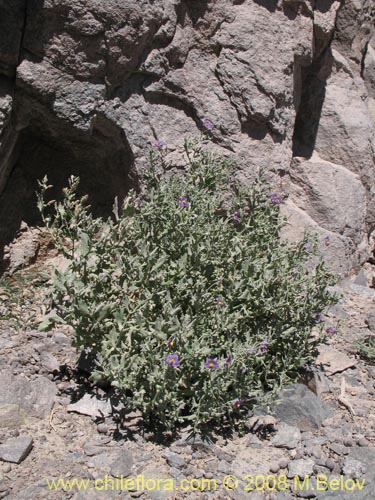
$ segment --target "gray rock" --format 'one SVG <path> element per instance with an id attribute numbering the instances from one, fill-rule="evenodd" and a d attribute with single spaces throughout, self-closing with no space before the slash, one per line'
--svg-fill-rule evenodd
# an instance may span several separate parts
<path id="1" fill-rule="evenodd" d="M 25 421 L 25 414 L 18 405 L 12 404 L 0 404 L 0 428 L 17 429 L 22 426 Z"/>
<path id="2" fill-rule="evenodd" d="M 111 475 L 115 477 L 119 477 L 123 476 L 126 477 L 131 475 L 134 462 L 131 453 L 125 450 L 122 450 L 121 453 L 111 465 L 110 470 Z"/>
<path id="3" fill-rule="evenodd" d="M 179 468 L 183 468 L 187 465 L 184 459 L 179 455 L 174 453 L 169 452 L 165 454 L 165 457 L 169 465 L 173 467 Z"/>
<path id="4" fill-rule="evenodd" d="M 284 389 L 279 395 L 280 403 L 275 408 L 275 414 L 278 419 L 286 424 L 296 426 L 301 430 L 312 430 L 320 428 L 323 421 L 327 418 L 332 415 L 332 410 L 305 386 L 301 384 L 294 384 Z"/>
<path id="5" fill-rule="evenodd" d="M 347 457 L 345 460 L 344 465 L 342 469 L 342 473 L 347 476 L 355 479 L 359 479 L 365 475 L 367 471 L 367 469 L 365 465 L 361 462 L 360 461 L 350 457 Z"/>
<path id="6" fill-rule="evenodd" d="M 69 404 L 66 409 L 70 412 L 74 412 L 93 417 L 104 417 L 109 416 L 112 412 L 111 402 L 107 399 L 99 399 L 96 395 L 85 394 L 80 400 L 73 404 Z"/>
<path id="7" fill-rule="evenodd" d="M 0 372 L 0 405 L 9 404 L 18 406 L 29 415 L 43 418 L 49 415 L 56 397 L 57 389 L 54 383 L 44 377 L 37 376 L 31 381 L 25 379 L 19 376 L 17 377 L 8 371 Z"/>
<path id="8" fill-rule="evenodd" d="M 288 477 L 293 478 L 297 476 L 300 478 L 304 478 L 306 476 L 311 476 L 313 473 L 314 461 L 311 459 L 297 459 L 289 463 L 288 470 Z"/>
<path id="9" fill-rule="evenodd" d="M 328 448 L 334 452 L 334 453 L 339 456 L 346 455 L 349 453 L 349 449 L 344 446 L 337 443 L 332 443 L 328 445 Z"/>
<path id="10" fill-rule="evenodd" d="M 35 261 L 38 253 L 40 244 L 39 242 L 37 230 L 33 229 L 33 230 L 22 232 L 16 240 L 4 249 L 4 259 L 7 266 L 7 271 L 9 274 L 13 274 L 17 271 L 29 265 Z"/>
<path id="11" fill-rule="evenodd" d="M 350 357 L 345 353 L 326 345 L 319 346 L 319 355 L 316 360 L 316 364 L 322 368 L 327 374 L 332 375 L 336 373 L 342 372 L 356 365 L 356 360 Z"/>
<path id="12" fill-rule="evenodd" d="M 67 345 L 71 345 L 71 339 L 68 337 L 62 332 L 54 332 L 52 336 L 52 340 L 56 343 L 64 346 Z"/>
<path id="13" fill-rule="evenodd" d="M 301 440 L 301 432 L 297 427 L 288 425 L 284 423 L 282 423 L 276 434 L 272 440 L 271 444 L 276 447 L 290 449 L 296 448 L 299 444 Z"/>
<path id="14" fill-rule="evenodd" d="M 5 461 L 19 464 L 25 459 L 30 452 L 32 448 L 33 444 L 33 438 L 26 436 L 20 436 L 22 437 L 13 438 L 9 439 L 0 445 L 0 459 Z"/>
<path id="15" fill-rule="evenodd" d="M 290 199 L 296 212 L 296 228 L 302 230 L 307 224 L 333 236 L 338 269 L 342 270 L 367 259 L 367 229 L 371 227 L 373 163 L 373 126 L 370 103 L 374 98 L 374 75 L 373 8 L 371 0 L 317 1 L 288 0 L 268 2 L 263 0 L 203 2 L 161 0 L 157 2 L 109 0 L 105 3 L 68 0 L 63 2 L 40 1 L 25 14 L 25 0 L 15 0 L 2 6 L 0 32 L 0 73 L 8 83 L 0 82 L 0 191 L 7 185 L 0 208 L 1 232 L 14 231 L 15 221 L 25 219 L 35 202 L 30 180 L 49 169 L 54 173 L 69 170 L 83 173 L 97 203 L 112 204 L 113 194 L 121 195 L 128 185 L 127 172 L 142 173 L 145 167 L 145 150 L 155 136 L 167 139 L 172 157 L 184 137 L 198 133 L 201 119 L 208 117 L 214 122 L 213 137 L 218 151 L 237 154 L 241 178 L 247 183 L 258 166 L 293 173 L 292 157 L 311 158 L 297 167 Z M 62 151 L 57 153 L 46 143 L 57 137 Z"/>
<path id="16" fill-rule="evenodd" d="M 59 371 L 60 365 L 58 361 L 55 357 L 55 356 L 43 350 L 40 354 L 40 361 L 43 367 L 49 371 L 50 372 Z"/>
<path id="17" fill-rule="evenodd" d="M 314 498 L 316 497 L 317 485 L 317 481 L 315 477 L 309 477 L 308 483 L 304 483 L 304 482 L 301 478 L 301 482 L 294 481 L 292 485 L 292 490 L 296 495 L 297 497 L 302 498 Z"/>
<path id="18" fill-rule="evenodd" d="M 361 286 L 366 287 L 368 286 L 367 278 L 362 268 L 356 277 L 354 283 Z"/>
<path id="19" fill-rule="evenodd" d="M 349 288 L 353 291 L 362 296 L 366 298 L 371 298 L 372 300 L 375 296 L 375 290 L 371 288 L 363 287 L 365 286 L 358 285 L 354 283 L 350 283 Z"/>

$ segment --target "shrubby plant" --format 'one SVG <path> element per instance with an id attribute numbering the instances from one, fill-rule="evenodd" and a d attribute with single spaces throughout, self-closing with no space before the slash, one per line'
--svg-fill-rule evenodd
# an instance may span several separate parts
<path id="1" fill-rule="evenodd" d="M 37 314 L 33 305 L 33 300 L 41 285 L 39 276 L 35 273 L 22 270 L 11 276 L 4 275 L 0 277 L 0 329 L 2 325 L 1 321 L 4 321 L 7 327 L 10 326 L 19 332 L 26 329 L 36 323 L 36 318 Z"/>
<path id="2" fill-rule="evenodd" d="M 54 307 L 42 326 L 47 327 L 55 322 L 63 322 L 74 327 L 76 347 L 92 349 L 96 353 L 98 366 L 92 378 L 108 380 L 121 393 L 129 408 L 140 410 L 146 420 L 170 429 L 181 423 L 189 423 L 196 429 L 229 416 L 245 415 L 248 409 L 271 399 L 281 386 L 296 379 L 299 370 L 311 361 L 316 353 L 316 346 L 330 334 L 323 320 L 324 310 L 338 300 L 326 288 L 334 281 L 321 259 L 312 264 L 312 256 L 319 253 L 321 245 L 318 240 L 308 236 L 296 245 L 282 241 L 279 236 L 283 222 L 279 212 L 285 194 L 281 188 L 273 192 L 260 174 L 250 188 L 236 183 L 233 163 L 209 153 L 198 139 L 185 142 L 185 168 L 175 168 L 165 160 L 165 145 L 159 140 L 146 176 L 147 186 L 144 196 L 130 191 L 120 210 L 115 206 L 114 217 L 106 220 L 93 217 L 84 200 L 76 197 L 78 179 L 72 177 L 60 203 L 54 203 L 54 214 L 50 213 L 44 198 L 48 187 L 46 178 L 41 184 L 39 207 L 56 244 L 71 263 L 64 272 L 55 270 L 50 282 L 50 293 Z"/>
<path id="3" fill-rule="evenodd" d="M 371 335 L 366 336 L 362 337 L 356 342 L 356 347 L 358 355 L 373 365 L 375 362 L 375 336 Z"/>

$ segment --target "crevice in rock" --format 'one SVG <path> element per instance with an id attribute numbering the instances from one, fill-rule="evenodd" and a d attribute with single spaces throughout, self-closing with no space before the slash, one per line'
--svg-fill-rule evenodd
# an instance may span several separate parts
<path id="1" fill-rule="evenodd" d="M 36 192 L 38 188 L 38 180 L 47 175 L 50 182 L 54 187 L 50 194 L 53 199 L 59 199 L 62 188 L 66 186 L 71 175 L 80 176 L 80 195 L 87 194 L 94 215 L 107 217 L 111 214 L 114 200 L 117 195 L 120 203 L 129 189 L 138 187 L 137 179 L 133 178 L 133 155 L 122 130 L 103 116 L 96 116 L 90 135 L 82 133 L 55 117 L 50 116 L 47 112 L 43 117 L 33 109 L 34 118 L 20 132 L 13 150 L 13 167 L 7 181 L 5 188 L 0 197 L 0 218 L 2 222 L 0 229 L 0 260 L 2 259 L 4 246 L 10 243 L 16 235 L 23 221 L 33 227 L 41 225 L 42 221 L 36 205 Z"/>
<path id="2" fill-rule="evenodd" d="M 315 146 L 321 114 L 325 98 L 327 81 L 332 71 L 333 60 L 331 47 L 336 31 L 336 26 L 330 37 L 323 45 L 317 34 L 314 22 L 313 33 L 313 59 L 311 63 L 307 65 L 305 59 L 295 61 L 294 66 L 294 95 L 296 115 L 293 137 L 293 156 L 301 156 L 308 159 L 312 156 Z M 343 2 L 339 8 L 336 15 L 336 24 L 339 13 L 343 5 Z M 324 8 L 329 9 L 333 0 L 331 0 Z M 312 5 L 315 17 L 316 3 Z"/>
<path id="3" fill-rule="evenodd" d="M 363 50 L 360 67 L 360 74 L 363 80 L 365 76 L 365 74 L 364 76 L 365 70 L 365 60 L 367 55 L 369 43 L 369 41 L 367 41 Z"/>
<path id="4" fill-rule="evenodd" d="M 20 40 L 19 50 L 18 57 L 18 65 L 20 65 L 22 61 L 22 53 L 26 31 L 27 25 L 28 16 L 29 4 L 29 0 L 25 0 L 24 7 L 23 22 Z"/>
<path id="5" fill-rule="evenodd" d="M 305 67 L 295 62 L 295 85 L 300 85 L 301 91 L 295 88 L 295 95 L 298 94 L 296 105 L 297 110 L 293 138 L 293 156 L 301 156 L 307 158 L 312 156 L 315 146 L 319 123 L 326 92 L 327 69 L 329 73 L 332 62 L 327 60 L 332 58 L 329 48 L 323 54 L 309 65 Z M 300 71 L 300 77 L 296 74 Z"/>
<path id="6" fill-rule="evenodd" d="M 188 15 L 193 25 L 193 26 L 202 18 L 203 18 L 208 8 L 209 0 L 183 0 L 176 8 L 178 23 L 183 26 L 185 25 L 186 17 Z"/>

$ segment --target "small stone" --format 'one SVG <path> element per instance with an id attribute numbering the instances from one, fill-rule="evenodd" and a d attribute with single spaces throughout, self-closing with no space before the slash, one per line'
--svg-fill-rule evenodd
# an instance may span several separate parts
<path id="1" fill-rule="evenodd" d="M 60 365 L 60 364 L 56 358 L 51 354 L 48 352 L 44 351 L 40 353 L 40 361 L 43 367 L 50 372 L 52 372 L 59 371 Z"/>
<path id="2" fill-rule="evenodd" d="M 94 395 L 85 394 L 77 403 L 71 404 L 67 407 L 68 412 L 74 412 L 94 417 L 105 417 L 110 415 L 112 411 L 111 404 L 108 399 L 101 399 Z"/>
<path id="3" fill-rule="evenodd" d="M 109 427 L 108 425 L 104 423 L 101 423 L 97 425 L 97 429 L 99 433 L 106 434 L 108 431 L 109 433 Z"/>
<path id="4" fill-rule="evenodd" d="M 369 286 L 368 285 L 367 278 L 363 270 L 364 269 L 361 269 L 358 274 L 354 281 L 355 284 L 358 285 L 365 287 Z"/>
<path id="5" fill-rule="evenodd" d="M 328 458 L 325 463 L 325 465 L 329 470 L 333 471 L 333 470 L 335 466 L 335 462 L 330 458 Z"/>
<path id="6" fill-rule="evenodd" d="M 320 428 L 323 421 L 332 414 L 332 410 L 326 404 L 304 385 L 300 384 L 292 384 L 284 389 L 279 395 L 280 403 L 275 408 L 276 417 L 281 421 L 289 425 L 293 425 L 304 431 L 314 430 Z"/>
<path id="7" fill-rule="evenodd" d="M 121 454 L 111 465 L 110 471 L 111 475 L 115 477 L 119 477 L 123 476 L 126 477 L 130 475 L 132 471 L 133 464 L 133 460 L 132 456 L 128 451 L 124 450 Z"/>
<path id="8" fill-rule="evenodd" d="M 355 413 L 355 415 L 359 417 L 363 417 L 367 415 L 367 411 L 365 409 L 361 408 L 356 408 Z"/>
<path id="9" fill-rule="evenodd" d="M 279 467 L 282 469 L 286 468 L 288 466 L 289 462 L 290 461 L 286 458 L 282 458 L 279 462 Z"/>
<path id="10" fill-rule="evenodd" d="M 365 447 L 369 446 L 369 443 L 365 437 L 359 438 L 357 442 L 360 447 Z"/>
<path id="11" fill-rule="evenodd" d="M 228 463 L 226 462 L 227 461 L 221 460 L 218 465 L 217 471 L 224 474 L 229 474 L 230 472 L 230 467 Z"/>
<path id="12" fill-rule="evenodd" d="M 332 443 L 328 445 L 328 448 L 335 453 L 340 456 L 342 455 L 346 455 L 350 452 L 349 451 L 345 446 L 339 444 L 333 443 Z"/>
<path id="13" fill-rule="evenodd" d="M 18 464 L 22 462 L 30 452 L 32 448 L 33 443 L 33 439 L 28 436 L 23 436 L 21 437 L 8 439 L 6 442 L 0 445 L 0 459 L 7 462 L 17 463 Z"/>
<path id="14" fill-rule="evenodd" d="M 25 417 L 24 412 L 21 411 L 19 405 L 11 404 L 0 404 L 0 428 L 6 428 L 11 429 L 15 427 L 20 427 L 24 423 Z"/>
<path id="15" fill-rule="evenodd" d="M 270 471 L 271 473 L 275 473 L 275 474 L 279 472 L 280 468 L 279 464 L 277 463 L 272 463 L 270 467 Z"/>
<path id="16" fill-rule="evenodd" d="M 354 445 L 354 442 L 352 438 L 350 437 L 348 437 L 344 439 L 343 443 L 346 447 L 350 447 Z"/>
<path id="17" fill-rule="evenodd" d="M 282 423 L 279 429 L 273 439 L 272 438 L 271 444 L 276 447 L 290 449 L 296 448 L 299 444 L 301 439 L 301 432 L 297 427 L 288 425 L 289 424 Z"/>
<path id="18" fill-rule="evenodd" d="M 262 442 L 255 434 L 250 436 L 246 443 L 247 446 L 253 448 L 257 449 L 261 449 L 263 446 Z"/>
<path id="19" fill-rule="evenodd" d="M 52 340 L 56 343 L 60 344 L 61 345 L 67 345 L 71 344 L 71 340 L 63 333 L 61 332 L 57 332 L 52 335 Z"/>
<path id="20" fill-rule="evenodd" d="M 367 470 L 365 465 L 361 462 L 358 460 L 354 459 L 350 457 L 347 457 L 343 466 L 342 471 L 343 474 L 350 477 L 354 479 L 359 479 L 365 475 Z"/>
<path id="21" fill-rule="evenodd" d="M 323 345 L 319 347 L 319 355 L 316 361 L 317 365 L 322 367 L 325 372 L 330 375 L 344 371 L 351 367 L 355 366 L 356 362 L 355 358 L 351 358 L 343 352 L 337 350 L 330 346 Z"/>
<path id="22" fill-rule="evenodd" d="M 289 463 L 288 472 L 288 478 L 293 478 L 296 476 L 303 478 L 306 476 L 311 476 L 313 473 L 314 461 L 310 459 L 299 459 L 293 461 Z"/>
<path id="23" fill-rule="evenodd" d="M 171 467 L 182 468 L 186 467 L 187 465 L 184 459 L 180 456 L 174 453 L 167 453 L 165 456 L 166 459 L 168 463 Z"/>
<path id="24" fill-rule="evenodd" d="M 12 469 L 12 467 L 9 463 L 5 463 L 2 467 L 2 471 L 5 473 L 9 473 Z"/>

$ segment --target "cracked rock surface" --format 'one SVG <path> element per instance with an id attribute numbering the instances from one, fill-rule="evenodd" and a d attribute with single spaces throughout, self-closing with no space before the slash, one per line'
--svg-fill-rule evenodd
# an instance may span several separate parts
<path id="1" fill-rule="evenodd" d="M 110 212 L 113 199 L 142 182 L 142 172 L 148 163 L 146 151 L 157 137 L 166 142 L 171 158 L 181 146 L 184 137 L 199 133 L 202 119 L 209 118 L 215 126 L 210 133 L 219 152 L 238 159 L 238 176 L 248 183 L 260 166 L 283 175 L 290 183 L 290 196 L 284 210 L 293 222 L 286 232 L 287 237 L 299 238 L 305 227 L 312 227 L 332 241 L 329 251 L 332 265 L 342 274 L 366 260 L 375 211 L 374 198 L 375 48 L 374 7 L 372 0 L 271 0 L 167 0 L 155 1 L 27 0 L 0 4 L 0 192 L 0 216 L 5 223 L 0 232 L 0 244 L 9 244 L 24 220 L 29 226 L 40 223 L 35 207 L 36 180 L 47 173 L 56 189 L 62 187 L 71 173 L 81 176 L 82 188 L 99 214 Z"/>

